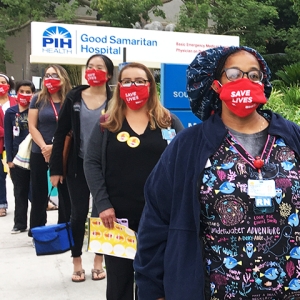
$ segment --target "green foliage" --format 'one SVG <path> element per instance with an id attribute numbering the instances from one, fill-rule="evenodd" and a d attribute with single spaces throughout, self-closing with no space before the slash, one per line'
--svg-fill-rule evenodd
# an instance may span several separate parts
<path id="1" fill-rule="evenodd" d="M 78 9 L 79 5 L 80 4 L 76 1 L 75 1 L 71 3 L 66 2 L 61 4 L 55 8 L 55 13 L 58 20 L 62 20 L 63 22 L 71 24 L 74 23 L 74 18 L 76 14 L 76 10 Z"/>
<path id="2" fill-rule="evenodd" d="M 77 86 L 81 84 L 81 67 L 76 65 L 61 65 L 64 67 L 68 74 L 71 82 L 72 87 L 73 86 Z"/>
<path id="3" fill-rule="evenodd" d="M 114 27 L 119 27 L 132 28 L 132 25 L 138 22 L 146 22 L 150 20 L 149 13 L 151 10 L 155 15 L 165 17 L 164 12 L 158 7 L 162 6 L 162 0 L 141 0 L 137 1 L 127 0 L 118 1 L 104 0 L 94 0 L 93 6 L 96 6 L 102 19 L 110 22 L 110 25 Z"/>
<path id="4" fill-rule="evenodd" d="M 179 20 L 176 26 L 176 31 L 186 32 L 191 30 L 195 32 L 204 32 L 207 28 L 208 21 L 210 9 L 210 0 L 203 0 L 193 1 L 187 0 L 185 1 L 181 1 L 185 4 L 181 8 L 179 16 Z"/>
<path id="5" fill-rule="evenodd" d="M 300 62 L 289 65 L 285 66 L 284 65 L 283 69 L 276 72 L 276 75 L 279 79 L 272 81 L 273 85 L 280 88 L 285 87 L 296 86 L 300 84 Z"/>
<path id="6" fill-rule="evenodd" d="M 288 88 L 283 88 L 282 90 L 278 90 L 274 89 L 266 105 L 264 105 L 264 108 L 269 109 L 281 115 L 285 118 L 299 125 L 300 125 L 300 90 L 299 86 L 292 86 Z"/>

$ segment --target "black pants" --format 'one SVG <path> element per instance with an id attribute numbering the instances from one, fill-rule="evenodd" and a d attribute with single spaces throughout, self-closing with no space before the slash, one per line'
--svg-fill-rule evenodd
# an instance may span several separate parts
<path id="1" fill-rule="evenodd" d="M 67 176 L 67 183 L 69 191 L 71 202 L 71 225 L 74 242 L 74 246 L 71 251 L 72 251 L 72 257 L 78 257 L 82 255 L 82 249 L 85 231 L 85 225 L 89 208 L 89 201 L 90 193 L 85 177 L 83 169 L 83 160 L 78 157 L 77 160 L 77 172 L 76 176 Z"/>
<path id="2" fill-rule="evenodd" d="M 105 255 L 105 261 L 107 277 L 107 285 L 106 294 L 107 300 L 130 300 L 137 299 L 137 292 L 134 299 L 134 277 L 133 260 L 129 259 L 116 257 L 108 255 Z"/>
<path id="3" fill-rule="evenodd" d="M 105 261 L 107 277 L 107 287 L 106 294 L 107 300 L 138 300 L 137 293 L 137 288 L 134 289 L 134 275 L 133 260 L 129 259 L 116 257 L 108 255 L 105 255 Z M 139 224 L 139 220 L 129 220 L 129 228 L 137 232 Z M 135 293 L 135 298 L 133 297 Z"/>
<path id="4" fill-rule="evenodd" d="M 31 204 L 30 221 L 30 229 L 36 227 L 40 226 L 44 226 L 47 222 L 47 214 L 48 198 L 49 194 L 48 187 L 48 179 L 47 175 L 48 167 L 48 163 L 46 163 L 42 154 L 40 153 L 35 153 L 31 152 L 30 160 L 31 176 L 32 198 Z M 65 206 L 70 208 L 70 202 L 68 194 L 68 190 L 65 183 L 58 185 L 58 196 L 60 204 L 67 203 Z M 63 220 L 64 221 L 70 219 L 70 211 L 66 211 L 64 217 L 59 216 L 59 221 Z M 29 231 L 27 235 L 32 236 L 30 231 Z"/>
<path id="5" fill-rule="evenodd" d="M 30 170 L 25 169 L 15 166 L 14 168 L 10 168 L 10 174 L 14 187 L 15 208 L 14 215 L 14 228 L 23 229 L 27 229 L 27 219 L 28 201 L 28 197 L 30 190 Z"/>
<path id="6" fill-rule="evenodd" d="M 64 180 L 63 184 L 61 184 L 59 183 L 57 187 L 58 191 L 58 223 L 65 223 L 70 221 L 71 211 L 71 204 L 68 187 L 67 186 L 66 180 Z"/>

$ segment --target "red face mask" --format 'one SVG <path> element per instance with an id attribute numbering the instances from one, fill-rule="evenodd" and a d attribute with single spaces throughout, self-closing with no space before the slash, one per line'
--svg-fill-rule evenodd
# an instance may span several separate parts
<path id="1" fill-rule="evenodd" d="M 221 87 L 219 81 L 215 80 L 214 84 L 219 87 L 218 91 L 219 97 L 226 105 L 231 112 L 240 117 L 245 117 L 249 115 L 257 109 L 260 104 L 266 104 L 267 100 L 264 93 L 264 85 L 260 82 L 254 82 L 246 78 L 241 79 L 227 83 L 222 86 Z"/>
<path id="2" fill-rule="evenodd" d="M 6 95 L 9 90 L 10 86 L 7 84 L 0 84 L 0 96 L 2 96 Z"/>
<path id="3" fill-rule="evenodd" d="M 47 89 L 50 94 L 53 94 L 57 92 L 61 89 L 61 83 L 60 79 L 50 78 L 45 78 L 44 81 L 44 85 Z"/>
<path id="4" fill-rule="evenodd" d="M 141 86 L 136 86 L 133 84 L 129 87 L 124 87 L 120 84 L 120 97 L 126 104 L 129 108 L 133 110 L 137 110 L 141 108 L 145 105 L 148 100 L 149 96 L 149 85 Z"/>
<path id="5" fill-rule="evenodd" d="M 105 71 L 101 70 L 92 69 L 88 69 L 85 73 L 85 78 L 90 86 L 103 86 L 107 81 L 107 74 Z"/>
<path id="6" fill-rule="evenodd" d="M 31 100 L 32 96 L 32 94 L 24 94 L 18 93 L 17 96 L 17 100 L 16 98 L 17 103 L 18 103 L 23 107 L 24 107 L 28 106 Z"/>

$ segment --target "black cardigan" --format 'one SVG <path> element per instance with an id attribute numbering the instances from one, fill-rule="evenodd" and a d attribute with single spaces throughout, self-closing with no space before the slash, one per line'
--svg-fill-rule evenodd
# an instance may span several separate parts
<path id="1" fill-rule="evenodd" d="M 57 128 L 54 135 L 52 152 L 49 164 L 50 171 L 50 175 L 63 175 L 63 169 L 62 156 L 64 145 L 65 137 L 71 129 L 73 133 L 70 151 L 68 156 L 67 169 L 67 175 L 76 177 L 77 171 L 77 160 L 80 148 L 80 113 L 81 101 L 82 97 L 81 94 L 83 90 L 87 89 L 90 85 L 80 85 L 80 86 L 73 88 L 67 95 L 63 105 L 60 111 L 58 121 Z M 111 99 L 111 92 L 107 86 L 107 96 L 106 109 L 109 100 Z"/>

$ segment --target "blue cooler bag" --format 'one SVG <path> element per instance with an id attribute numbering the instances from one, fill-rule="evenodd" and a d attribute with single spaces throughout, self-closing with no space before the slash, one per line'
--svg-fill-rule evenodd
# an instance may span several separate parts
<path id="1" fill-rule="evenodd" d="M 56 224 L 44 226 L 36 227 L 31 229 L 37 256 L 63 253 L 71 249 L 74 244 L 70 223 L 64 223 L 60 224 Z"/>

